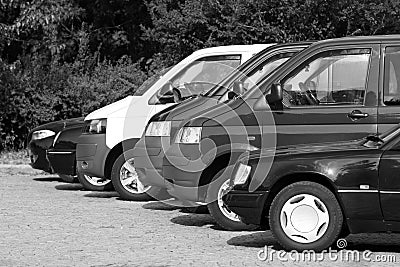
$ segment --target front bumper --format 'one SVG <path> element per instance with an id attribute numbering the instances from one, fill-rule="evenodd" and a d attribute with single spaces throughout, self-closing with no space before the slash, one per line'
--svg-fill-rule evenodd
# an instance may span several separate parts
<path id="1" fill-rule="evenodd" d="M 46 172 L 52 173 L 52 169 L 51 169 L 49 161 L 48 162 L 46 151 L 51 147 L 54 140 L 54 136 L 50 137 L 38 140 L 30 141 L 28 145 L 28 152 L 30 159 L 30 164 L 32 168 L 42 170 Z"/>
<path id="2" fill-rule="evenodd" d="M 203 192 L 204 187 L 199 186 L 202 173 L 207 166 L 201 166 L 198 161 L 194 161 L 190 160 L 189 156 L 181 156 L 183 151 L 183 155 L 190 155 L 188 151 L 192 150 L 195 158 L 197 154 L 196 149 L 198 152 L 198 145 L 185 145 L 185 147 L 182 151 L 182 147 L 177 144 L 172 144 L 165 154 L 163 162 L 163 171 L 162 173 L 166 181 L 166 185 L 168 193 L 178 199 L 196 202 L 205 202 L 205 192 Z"/>
<path id="3" fill-rule="evenodd" d="M 241 219 L 244 223 L 249 224 L 261 225 L 265 223 L 263 220 L 263 213 L 268 195 L 269 191 L 258 191 L 250 193 L 246 191 L 233 190 L 227 193 L 223 198 L 224 203 L 227 205 L 229 209 L 239 215 Z"/>
<path id="4" fill-rule="evenodd" d="M 69 175 L 73 175 L 72 176 L 76 175 L 76 149 L 58 149 L 52 148 L 47 151 L 47 157 L 50 163 L 52 169 L 54 173 Z"/>
<path id="5" fill-rule="evenodd" d="M 143 175 L 140 181 L 146 185 L 156 186 L 161 188 L 165 188 L 165 182 L 163 177 L 162 172 L 164 153 L 161 147 L 161 137 L 142 137 L 136 144 L 133 150 L 133 153 L 135 168 L 140 171 Z"/>
<path id="6" fill-rule="evenodd" d="M 79 138 L 76 150 L 77 169 L 80 172 L 87 175 L 92 176 L 103 178 L 106 178 L 104 173 L 105 167 L 105 162 L 107 157 L 110 150 L 106 144 L 106 134 L 82 134 Z"/>

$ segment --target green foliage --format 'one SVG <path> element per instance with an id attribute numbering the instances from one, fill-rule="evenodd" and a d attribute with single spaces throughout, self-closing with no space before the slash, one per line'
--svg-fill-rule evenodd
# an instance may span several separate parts
<path id="1" fill-rule="evenodd" d="M 0 150 L 7 148 L 16 149 L 21 148 L 29 129 L 46 122 L 83 115 L 132 93 L 147 77 L 161 68 L 176 63 L 197 49 L 220 45 L 286 42 L 323 39 L 354 35 L 392 34 L 400 32 L 400 2 L 396 0 L 267 0 L 56 0 L 0 0 Z"/>

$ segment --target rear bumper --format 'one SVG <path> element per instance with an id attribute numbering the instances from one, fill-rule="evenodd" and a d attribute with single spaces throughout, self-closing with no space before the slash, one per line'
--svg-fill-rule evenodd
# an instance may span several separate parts
<path id="1" fill-rule="evenodd" d="M 251 193 L 245 191 L 233 190 L 223 197 L 223 200 L 230 210 L 238 214 L 243 222 L 249 224 L 261 225 L 264 223 L 263 212 L 265 207 L 265 203 L 268 196 L 269 191 L 258 191 Z"/>
<path id="2" fill-rule="evenodd" d="M 106 145 L 106 134 L 95 134 L 91 135 L 87 134 L 88 135 L 80 135 L 76 150 L 76 154 L 77 166 L 78 171 L 84 174 L 97 177 L 104 178 L 105 161 L 110 150 Z"/>

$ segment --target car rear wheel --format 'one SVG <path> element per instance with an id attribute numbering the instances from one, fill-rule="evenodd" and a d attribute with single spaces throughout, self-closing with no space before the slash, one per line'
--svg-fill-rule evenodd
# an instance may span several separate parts
<path id="1" fill-rule="evenodd" d="M 343 216 L 340 206 L 334 194 L 327 188 L 317 183 L 305 181 L 301 181 L 290 185 L 281 190 L 274 199 L 270 207 L 269 216 L 270 229 L 281 246 L 288 250 L 299 250 L 297 251 L 310 250 L 321 251 L 332 245 L 337 239 L 342 230 Z"/>
<path id="2" fill-rule="evenodd" d="M 221 170 L 216 174 L 213 180 L 208 189 L 207 195 L 207 199 L 214 200 L 207 205 L 210 215 L 212 216 L 219 226 L 226 230 L 236 231 L 245 230 L 254 230 L 259 227 L 255 225 L 248 225 L 242 222 L 237 214 L 231 211 L 225 204 L 222 199 L 223 196 L 228 193 L 229 189 L 230 173 L 229 167 Z M 226 171 L 226 173 L 223 172 Z M 224 177 L 221 176 L 224 175 Z"/>
<path id="3" fill-rule="evenodd" d="M 79 181 L 86 190 L 95 191 L 110 191 L 114 190 L 112 183 L 110 179 L 103 178 L 91 176 L 84 174 L 78 170 L 77 174 L 78 178 Z"/>
<path id="4" fill-rule="evenodd" d="M 126 200 L 141 201 L 146 201 L 153 200 L 153 198 L 158 198 L 163 190 L 160 188 L 148 185 L 145 185 L 141 182 L 140 177 L 141 176 L 138 170 L 136 170 L 133 157 L 130 155 L 132 150 L 129 150 L 118 157 L 115 162 L 112 169 L 111 175 L 111 179 L 115 189 L 119 194 L 121 198 Z"/>

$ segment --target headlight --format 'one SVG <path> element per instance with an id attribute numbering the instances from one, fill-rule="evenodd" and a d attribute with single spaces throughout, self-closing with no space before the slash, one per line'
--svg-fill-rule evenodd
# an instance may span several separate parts
<path id="1" fill-rule="evenodd" d="M 86 124 L 83 132 L 85 133 L 92 134 L 101 134 L 106 133 L 107 124 L 107 120 L 105 119 L 95 119 L 97 120 L 92 120 L 87 122 Z"/>
<path id="2" fill-rule="evenodd" d="M 201 139 L 201 137 L 202 127 L 184 127 L 180 129 L 175 140 L 176 143 L 183 143 L 188 144 L 199 143 Z"/>
<path id="3" fill-rule="evenodd" d="M 53 136 L 55 135 L 55 132 L 54 132 L 50 130 L 38 130 L 40 131 L 36 131 L 32 133 L 31 141 L 32 140 L 38 140 Z"/>
<path id="4" fill-rule="evenodd" d="M 235 175 L 234 178 L 233 184 L 236 185 L 240 185 L 246 183 L 247 180 L 249 176 L 251 169 L 251 167 L 247 165 L 240 163 Z"/>
<path id="5" fill-rule="evenodd" d="M 151 122 L 148 126 L 146 130 L 146 136 L 170 136 L 171 126 L 171 121 L 162 121 L 158 122 Z"/>

